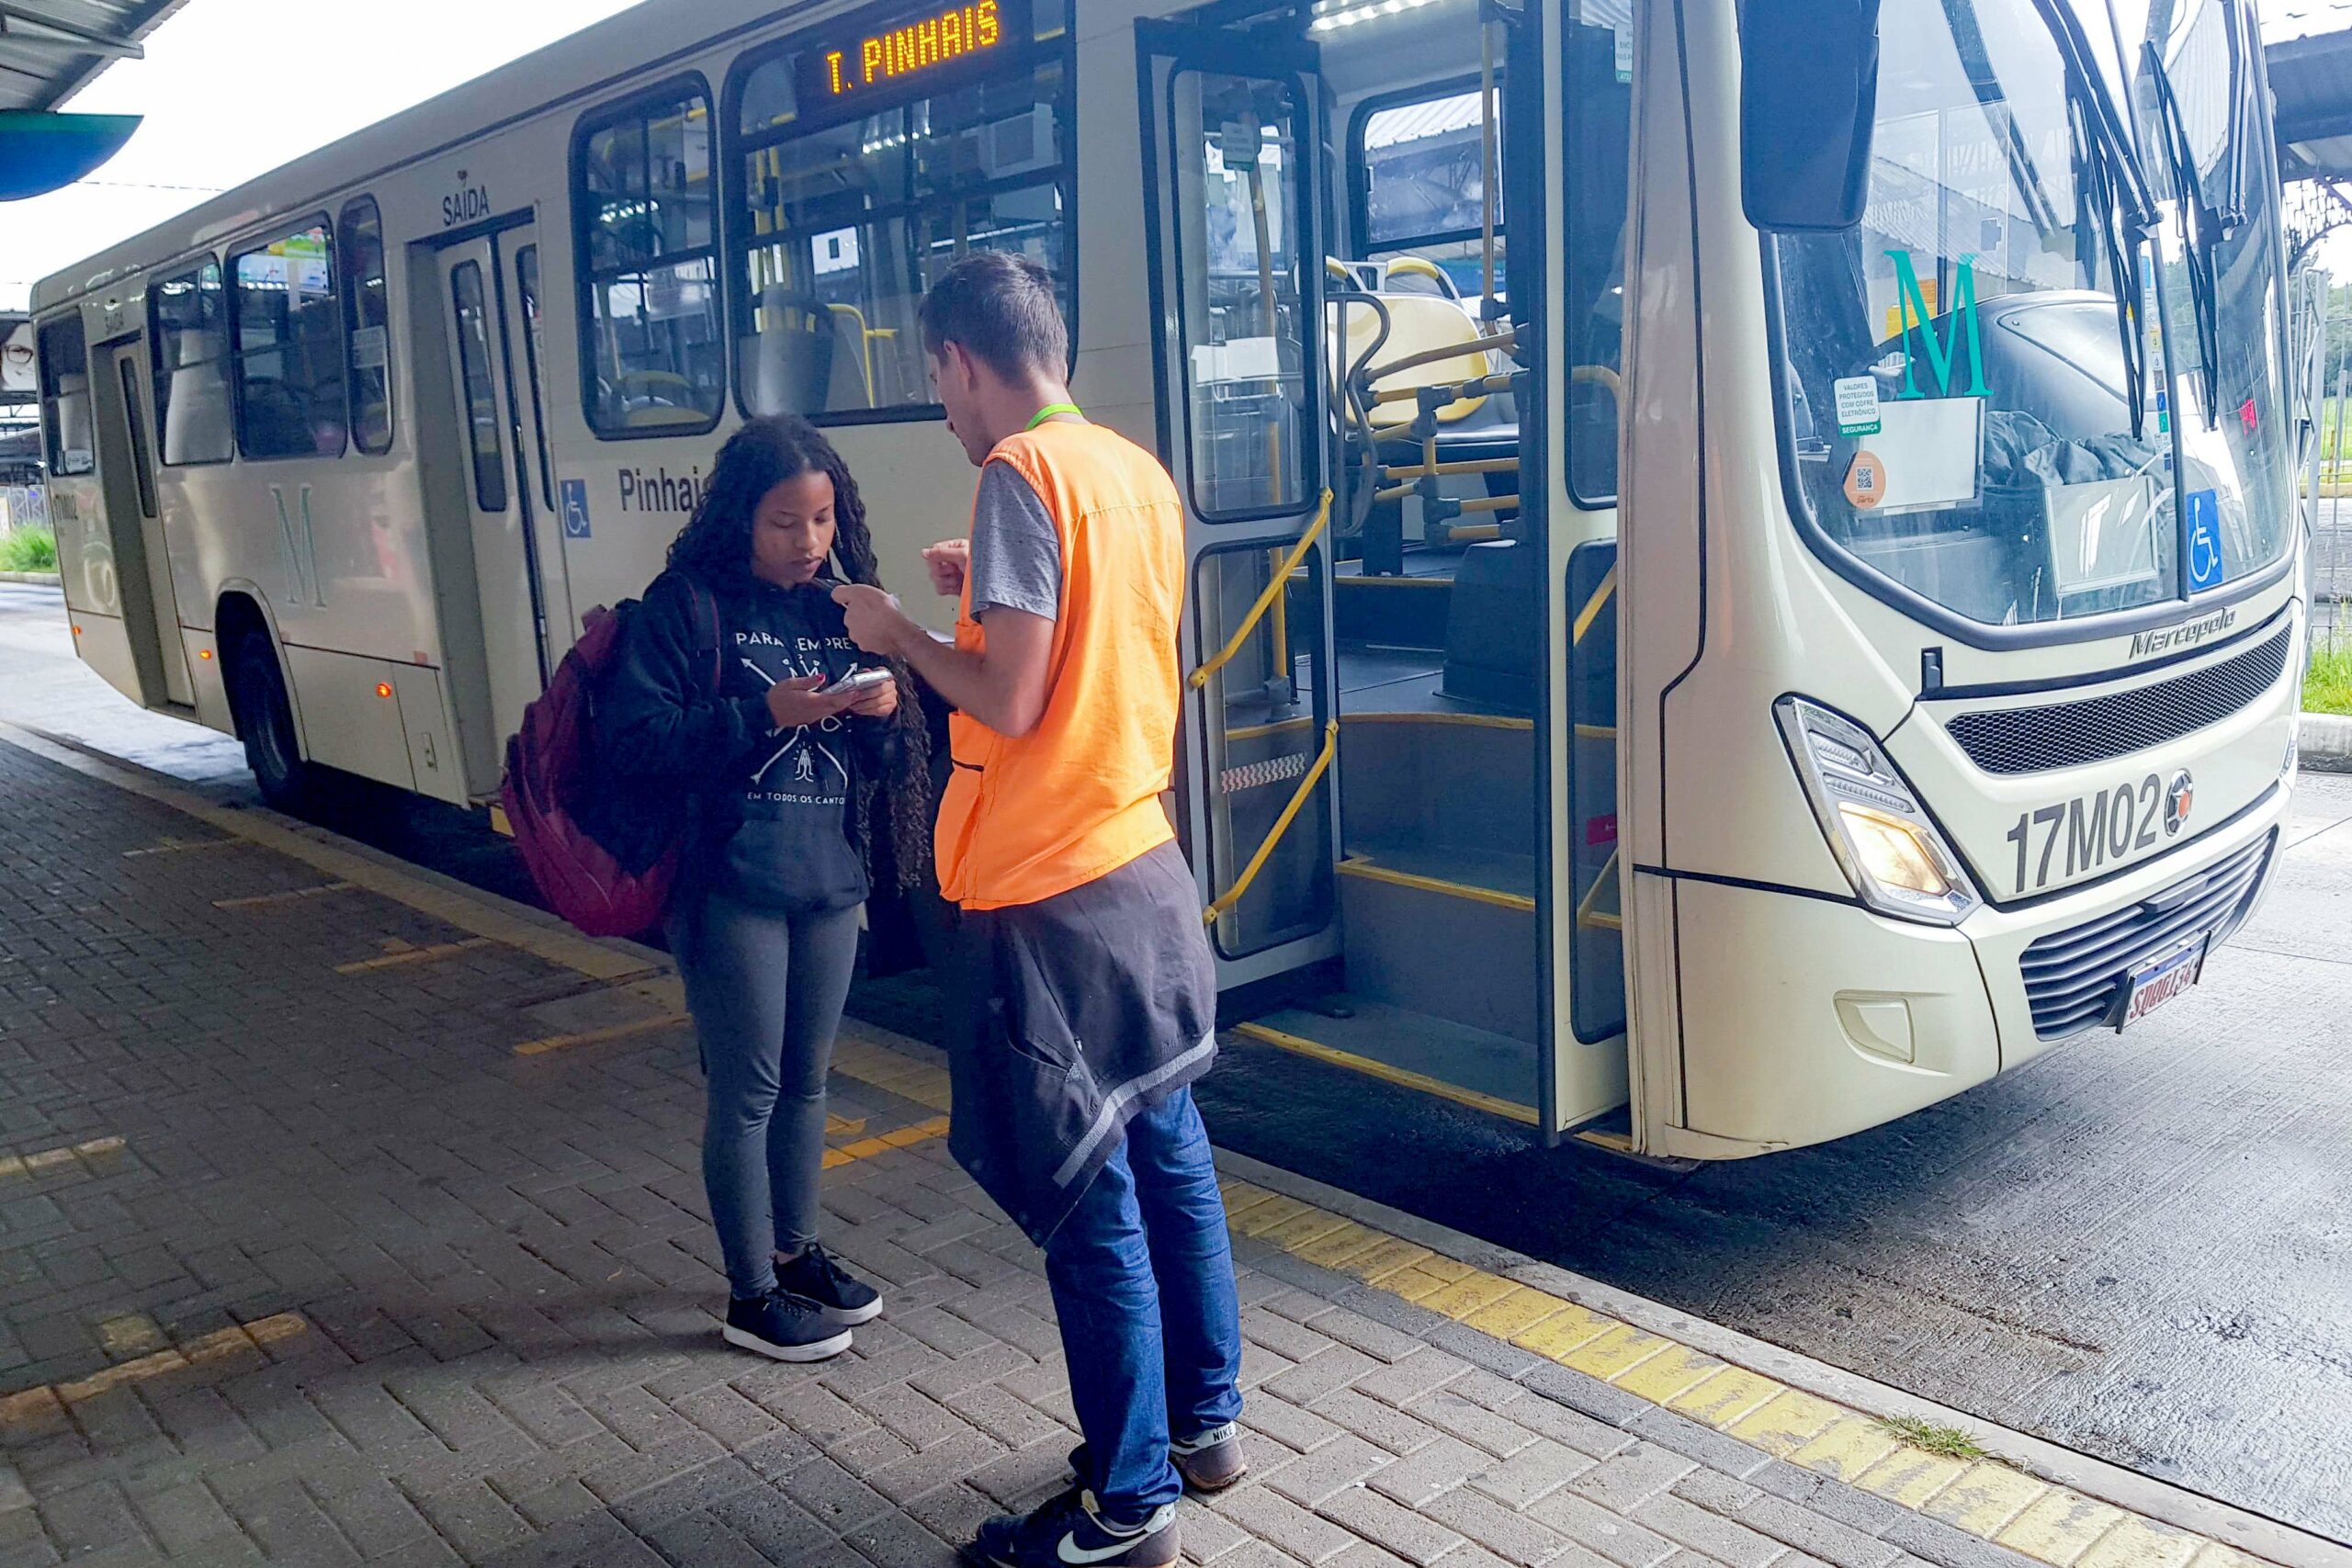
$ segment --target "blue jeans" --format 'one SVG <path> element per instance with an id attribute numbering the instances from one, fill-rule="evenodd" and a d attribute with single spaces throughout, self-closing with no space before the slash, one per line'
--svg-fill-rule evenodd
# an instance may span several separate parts
<path id="1" fill-rule="evenodd" d="M 1168 1458 L 1171 1431 L 1188 1439 L 1238 1417 L 1243 1404 L 1238 1383 L 1241 1351 L 1237 1293 L 1226 1216 L 1206 1134 L 1188 1088 L 1158 1109 L 1138 1113 L 1128 1123 L 1124 1140 L 1046 1247 L 1046 1270 L 1060 1326 L 1074 1404 L 1094 1474 L 1080 1477 L 1109 1517 L 1136 1521 L 1182 1495 L 1182 1482 Z"/>

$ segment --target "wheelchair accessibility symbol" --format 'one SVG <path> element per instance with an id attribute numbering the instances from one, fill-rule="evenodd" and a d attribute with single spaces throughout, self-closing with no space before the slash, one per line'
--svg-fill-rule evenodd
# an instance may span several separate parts
<path id="1" fill-rule="evenodd" d="M 2218 586 L 2225 580 L 2220 535 L 2217 491 L 2208 489 L 2189 492 L 2187 497 L 2188 526 L 2187 571 L 2189 590 L 2194 592 Z"/>
<path id="2" fill-rule="evenodd" d="M 584 480 L 568 479 L 560 481 L 560 513 L 563 533 L 566 538 L 585 539 L 591 537 L 592 529 Z"/>

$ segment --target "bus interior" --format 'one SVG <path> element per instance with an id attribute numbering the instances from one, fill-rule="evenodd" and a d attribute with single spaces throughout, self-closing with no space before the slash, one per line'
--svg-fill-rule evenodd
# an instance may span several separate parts
<path id="1" fill-rule="evenodd" d="M 1615 863 L 1613 515 L 1631 8 L 1570 5 L 1562 49 L 1574 172 L 1559 189 L 1539 192 L 1544 119 L 1532 13 L 1468 0 L 1430 0 L 1416 6 L 1324 5 L 1286 23 L 1315 47 L 1299 76 L 1320 108 L 1256 68 L 1170 73 L 1165 147 L 1178 167 L 1170 204 L 1188 384 L 1183 454 L 1199 531 L 1287 503 L 1315 519 L 1287 548 L 1196 548 L 1195 600 L 1205 702 L 1204 784 L 1214 941 L 1229 973 L 1300 934 L 1337 927 L 1337 953 L 1231 992 L 1238 1034 L 1534 1125 L 1555 1106 L 1555 1127 L 1617 1108 L 1625 1099 L 1623 970 Z M 1544 757 L 1551 532 L 1565 535 L 1573 622 L 1565 782 Z M 1550 451 L 1537 369 L 1547 307 L 1565 316 L 1565 452 Z M 1298 422 L 1320 425 L 1328 501 L 1284 466 Z M 1295 177 L 1316 126 L 1328 126 L 1319 222 L 1302 212 Z M 1318 377 L 1305 363 L 1299 280 L 1309 266 L 1323 275 Z M 1555 1034 L 1569 1029 L 1589 1050 L 1577 1084 L 1547 1085 Z M 1545 200 L 1568 202 L 1565 267 L 1544 254 Z M 1573 886 L 1550 887 L 1551 832 L 1571 832 Z M 1237 62 L 1267 57 L 1250 35 L 1279 21 L 1229 21 Z M 1321 254 L 1297 255 L 1297 235 L 1320 231 Z"/>

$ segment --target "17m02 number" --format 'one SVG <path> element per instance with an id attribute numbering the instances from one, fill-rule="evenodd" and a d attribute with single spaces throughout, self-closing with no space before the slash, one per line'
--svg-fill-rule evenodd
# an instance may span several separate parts
<path id="1" fill-rule="evenodd" d="M 2136 855 L 2178 831 L 2188 813 L 2190 795 L 2188 775 L 2183 772 L 2169 790 L 2154 773 L 2134 784 L 2120 784 L 2110 792 L 2096 792 L 2021 814 L 2004 838 L 2016 846 L 2015 891 L 2021 894 L 2049 886 L 2054 876 L 2061 882 Z"/>

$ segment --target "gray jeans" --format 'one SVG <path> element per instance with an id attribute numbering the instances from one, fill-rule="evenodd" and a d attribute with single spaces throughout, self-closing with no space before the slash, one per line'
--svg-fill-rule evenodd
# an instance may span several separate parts
<path id="1" fill-rule="evenodd" d="M 859 927 L 856 908 L 791 914 L 756 908 L 712 892 L 671 934 L 701 1045 L 708 1089 L 703 1160 L 707 1193 L 733 1295 L 743 1300 L 764 1294 L 775 1286 L 773 1251 L 796 1252 L 815 1240 L 830 1061 L 854 966 Z"/>

